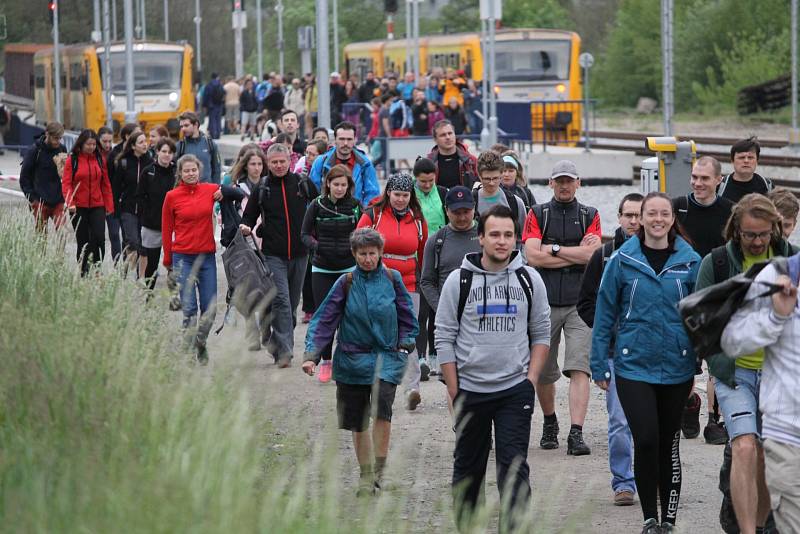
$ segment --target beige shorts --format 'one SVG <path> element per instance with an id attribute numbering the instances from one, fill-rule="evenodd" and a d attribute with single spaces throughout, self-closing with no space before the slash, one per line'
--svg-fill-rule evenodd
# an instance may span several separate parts
<path id="1" fill-rule="evenodd" d="M 589 361 L 589 355 L 591 340 L 591 330 L 579 316 L 575 306 L 553 306 L 551 310 L 551 339 L 548 359 L 542 371 L 539 383 L 543 385 L 555 383 L 560 377 L 562 372 L 568 378 L 572 371 L 581 371 L 591 376 Z M 562 330 L 564 335 L 566 345 L 563 368 L 559 369 L 558 356 Z"/>
<path id="2" fill-rule="evenodd" d="M 798 482 L 800 478 L 800 447 L 787 444 L 769 439 L 764 440 L 765 468 L 766 483 L 769 490 L 771 505 L 777 527 L 780 532 L 800 532 L 800 486 Z"/>

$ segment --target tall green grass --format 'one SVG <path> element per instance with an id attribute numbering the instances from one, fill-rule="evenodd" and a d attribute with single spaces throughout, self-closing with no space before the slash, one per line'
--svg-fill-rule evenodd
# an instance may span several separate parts
<path id="1" fill-rule="evenodd" d="M 176 316 L 168 312 L 165 297 L 147 301 L 141 287 L 109 268 L 80 278 L 68 229 L 43 237 L 35 232 L 28 210 L 11 209 L 0 212 L 0 532 L 93 533 L 197 533 L 238 532 L 300 533 L 451 532 L 449 485 L 444 480 L 441 494 L 424 496 L 435 503 L 422 511 L 406 490 L 361 500 L 355 498 L 355 476 L 342 458 L 353 453 L 341 450 L 342 433 L 331 426 L 315 436 L 303 419 L 273 420 L 275 425 L 294 429 L 281 435 L 266 418 L 280 416 L 281 410 L 266 410 L 247 394 L 248 388 L 236 366 L 194 367 L 183 345 Z M 395 470 L 412 469 L 416 477 L 426 476 L 419 452 L 400 452 L 410 444 L 395 443 Z M 496 524 L 497 500 L 478 513 L 475 532 L 484 532 Z M 539 520 L 531 532 L 552 531 Z"/>

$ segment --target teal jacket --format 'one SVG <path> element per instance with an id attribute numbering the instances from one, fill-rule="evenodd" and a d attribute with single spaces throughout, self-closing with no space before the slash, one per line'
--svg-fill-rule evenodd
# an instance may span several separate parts
<path id="1" fill-rule="evenodd" d="M 735 360 L 720 353 L 707 358 L 709 373 L 717 379 L 732 388 L 736 387 L 735 376 Z M 703 259 L 700 265 L 697 281 L 696 289 L 700 290 L 717 283 L 714 276 L 714 261 L 710 252 Z M 725 245 L 728 258 L 728 271 L 726 279 L 734 277 L 742 272 L 743 252 L 729 240 Z M 793 246 L 786 240 L 781 239 L 771 244 L 773 252 L 776 257 L 789 257 L 795 253 Z"/>
<path id="2" fill-rule="evenodd" d="M 676 238 L 673 252 L 660 273 L 655 272 L 643 254 L 638 237 L 633 236 L 613 255 L 606 266 L 598 293 L 591 347 L 591 371 L 594 380 L 607 380 L 611 377 L 608 362 L 613 333 L 616 326 L 616 340 L 613 352 L 615 373 L 623 378 L 655 384 L 676 384 L 688 381 L 695 374 L 696 358 L 676 305 L 680 300 L 694 291 L 701 258 L 684 239 Z"/>
<path id="3" fill-rule="evenodd" d="M 374 271 L 364 271 L 357 267 L 352 273 L 352 282 L 348 291 L 346 287 L 347 274 L 342 275 L 336 282 L 313 316 L 306 335 L 305 360 L 319 362 L 320 351 L 332 341 L 338 329 L 337 343 L 333 356 L 333 379 L 344 384 L 372 384 L 378 379 L 399 385 L 404 377 L 408 354 L 397 349 L 413 350 L 419 329 L 413 303 L 398 271 L 386 268 L 381 264 Z"/>

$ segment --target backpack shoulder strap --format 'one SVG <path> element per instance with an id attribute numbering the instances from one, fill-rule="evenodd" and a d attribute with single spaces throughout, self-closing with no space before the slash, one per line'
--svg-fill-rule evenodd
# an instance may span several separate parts
<path id="1" fill-rule="evenodd" d="M 723 196 L 723 194 L 730 179 L 731 175 L 730 173 L 729 175 L 725 176 L 720 184 L 717 189 L 717 193 L 719 196 Z"/>
<path id="2" fill-rule="evenodd" d="M 345 299 L 345 301 L 347 300 L 353 281 L 353 276 L 352 272 L 348 272 L 345 276 L 345 279 L 343 287 Z"/>
<path id="3" fill-rule="evenodd" d="M 724 245 L 712 249 L 711 253 L 713 264 L 714 283 L 719 283 L 728 279 L 730 271 L 730 263 L 726 246 Z"/>
<path id="4" fill-rule="evenodd" d="M 533 302 L 533 283 L 529 273 L 524 265 L 515 270 L 515 273 L 522 288 L 525 294 L 528 306 L 527 313 L 527 324 L 529 324 L 532 312 Z"/>
<path id="5" fill-rule="evenodd" d="M 501 187 L 501 189 L 504 193 L 508 205 L 513 214 L 514 221 L 516 225 L 519 218 L 519 206 L 517 200 L 518 197 L 513 193 Z"/>
<path id="6" fill-rule="evenodd" d="M 597 214 L 597 209 L 590 206 L 580 205 L 580 221 L 582 228 L 582 234 L 585 235 L 587 230 L 591 224 Z"/>
<path id="7" fill-rule="evenodd" d="M 540 228 L 542 239 L 543 240 L 546 235 L 549 221 L 549 205 L 545 204 L 537 204 L 532 207 L 533 213 Z"/>
<path id="8" fill-rule="evenodd" d="M 472 284 L 473 272 L 467 269 L 461 268 L 459 271 L 459 296 L 457 312 L 457 322 L 460 324 Z"/>
<path id="9" fill-rule="evenodd" d="M 70 158 L 72 171 L 73 179 L 74 179 L 76 172 L 77 174 L 78 164 L 78 159 L 77 157 L 73 157 L 73 154 L 70 154 Z"/>
<path id="10" fill-rule="evenodd" d="M 441 228 L 443 229 L 437 235 L 434 246 L 434 269 L 438 269 L 440 264 L 440 260 L 441 254 L 445 240 L 446 236 L 448 233 L 447 225 Z"/>
<path id="11" fill-rule="evenodd" d="M 612 240 L 603 244 L 601 252 L 603 271 L 615 249 L 613 238 Z"/>

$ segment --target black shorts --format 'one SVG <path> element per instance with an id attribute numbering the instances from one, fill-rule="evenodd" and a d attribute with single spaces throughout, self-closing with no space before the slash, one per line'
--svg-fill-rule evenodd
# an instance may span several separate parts
<path id="1" fill-rule="evenodd" d="M 372 385 L 360 385 L 337 382 L 337 410 L 340 429 L 358 432 L 363 432 L 368 429 L 370 416 L 390 422 L 392 418 L 392 406 L 394 401 L 397 386 L 382 379 Z M 377 393 L 377 405 L 373 408 L 373 399 Z"/>

